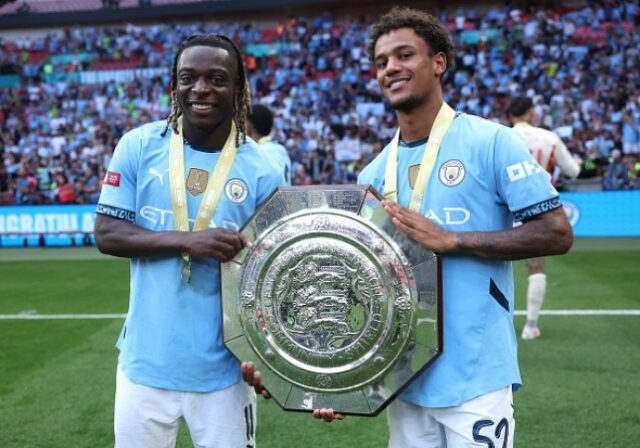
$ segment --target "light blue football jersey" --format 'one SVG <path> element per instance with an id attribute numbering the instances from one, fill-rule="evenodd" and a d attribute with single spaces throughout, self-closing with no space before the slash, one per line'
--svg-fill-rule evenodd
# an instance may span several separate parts
<path id="1" fill-rule="evenodd" d="M 471 256 L 450 254 L 442 256 L 443 299 L 443 354 L 405 390 L 400 398 L 425 407 L 445 407 L 459 405 L 475 397 L 511 385 L 517 388 L 521 382 L 517 359 L 517 341 L 513 325 L 514 297 L 512 266 L 510 261 L 486 260 Z M 421 213 L 446 230 L 454 232 L 475 231 L 491 232 L 512 228 L 514 221 L 526 219 L 561 206 L 557 193 L 551 184 L 550 177 L 535 161 L 518 135 L 511 129 L 471 115 L 457 114 L 443 141 L 429 181 Z M 408 206 L 427 139 L 410 145 L 400 143 L 398 153 L 398 200 L 401 205 Z M 388 145 L 363 171 L 357 180 L 361 184 L 370 184 L 384 193 L 384 176 L 389 149 Z"/>
<path id="2" fill-rule="evenodd" d="M 268 158 L 274 162 L 282 171 L 287 185 L 291 185 L 291 160 L 286 148 L 274 140 L 270 139 L 259 144 L 260 149 L 264 151 Z"/>
<path id="3" fill-rule="evenodd" d="M 240 380 L 239 364 L 223 344 L 220 289 L 220 262 L 211 258 L 193 258 L 191 283 L 186 286 L 181 279 L 182 260 L 179 253 L 169 256 L 131 258 L 130 267 L 130 300 L 128 314 L 116 347 L 120 349 L 119 364 L 132 382 L 172 390 L 206 392 L 225 388 Z M 125 134 L 116 147 L 102 190 L 97 212 L 134 222 L 138 226 L 154 231 L 175 231 L 169 188 L 169 145 L 171 130 L 162 138 L 161 132 L 167 122 L 161 121 L 142 126 Z M 239 230 L 262 202 L 280 185 L 284 184 L 283 174 L 277 171 L 253 141 L 239 147 L 210 226 Z M 220 154 L 195 150 L 185 140 L 185 179 L 193 192 L 187 192 L 188 214 L 192 226 L 211 172 Z"/>

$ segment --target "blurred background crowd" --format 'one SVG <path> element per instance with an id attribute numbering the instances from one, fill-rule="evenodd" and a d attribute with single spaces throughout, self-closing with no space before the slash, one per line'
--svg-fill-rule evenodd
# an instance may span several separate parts
<path id="1" fill-rule="evenodd" d="M 44 30 L 27 33 L 0 33 L 0 204 L 97 203 L 103 178 L 114 148 L 123 133 L 146 122 L 167 118 L 170 110 L 170 67 L 177 47 L 187 36 L 198 33 L 219 33 L 231 36 L 244 52 L 254 101 L 268 105 L 275 114 L 274 138 L 288 149 L 292 162 L 292 180 L 295 185 L 354 183 L 361 168 L 382 149 L 395 132 L 394 113 L 385 105 L 375 80 L 375 70 L 366 52 L 368 29 L 374 18 L 365 14 L 340 17 L 327 12 L 308 16 L 291 16 L 285 20 L 265 20 L 115 25 Z M 450 31 L 455 42 L 455 63 L 445 81 L 446 101 L 456 109 L 510 125 L 506 112 L 511 97 L 524 94 L 533 98 L 540 126 L 555 131 L 582 165 L 581 177 L 573 183 L 556 179 L 560 189 L 640 189 L 640 32 L 640 8 L 637 2 L 586 2 L 581 7 L 541 8 L 490 7 L 480 12 L 470 8 L 442 9 L 438 16 Z"/>

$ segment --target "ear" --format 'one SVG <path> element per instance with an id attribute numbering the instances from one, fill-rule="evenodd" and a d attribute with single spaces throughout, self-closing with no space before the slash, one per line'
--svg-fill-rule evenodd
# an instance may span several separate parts
<path id="1" fill-rule="evenodd" d="M 434 72 L 437 78 L 442 76 L 446 70 L 447 66 L 447 58 L 444 52 L 438 52 L 433 56 Z"/>

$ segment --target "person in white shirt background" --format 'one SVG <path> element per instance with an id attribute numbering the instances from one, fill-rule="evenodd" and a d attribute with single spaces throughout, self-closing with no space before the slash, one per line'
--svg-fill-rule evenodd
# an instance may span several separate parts
<path id="1" fill-rule="evenodd" d="M 573 157 L 560 137 L 551 131 L 535 126 L 536 116 L 534 105 L 531 97 L 515 97 L 509 105 L 508 112 L 514 128 L 525 142 L 535 160 L 556 179 L 554 171 L 573 179 L 577 178 L 581 169 L 580 160 Z M 522 340 L 532 340 L 542 336 L 538 326 L 538 321 L 546 291 L 546 276 L 543 257 L 534 257 L 526 260 L 528 272 L 527 303 L 527 320 L 521 334 Z"/>

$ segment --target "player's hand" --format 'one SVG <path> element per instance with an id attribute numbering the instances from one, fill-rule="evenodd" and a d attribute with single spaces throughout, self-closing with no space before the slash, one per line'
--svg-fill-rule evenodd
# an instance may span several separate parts
<path id="1" fill-rule="evenodd" d="M 261 373 L 255 369 L 255 365 L 251 361 L 247 362 L 243 362 L 241 365 L 241 373 L 244 381 L 248 384 L 253 387 L 256 393 L 267 399 L 271 398 L 270 393 L 262 386 L 261 377 Z"/>
<path id="2" fill-rule="evenodd" d="M 245 247 L 251 247 L 250 241 L 241 233 L 219 228 L 215 228 L 192 232 L 183 232 L 186 239 L 185 244 L 185 250 L 193 256 L 204 257 L 212 257 L 224 262 L 231 260 Z"/>
<path id="3" fill-rule="evenodd" d="M 335 420 L 342 420 L 346 417 L 343 414 L 335 412 L 332 408 L 323 408 L 319 409 L 315 409 L 313 412 L 313 417 L 317 419 L 322 419 L 327 422 L 331 422 Z"/>
<path id="4" fill-rule="evenodd" d="M 424 216 L 408 208 L 403 207 L 392 201 L 384 200 L 381 203 L 386 211 L 392 219 L 395 226 L 414 240 L 423 246 L 437 254 L 442 254 L 456 250 L 457 246 L 457 238 L 455 233 L 447 231 L 443 229 Z"/>

